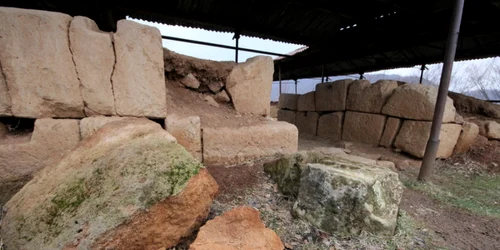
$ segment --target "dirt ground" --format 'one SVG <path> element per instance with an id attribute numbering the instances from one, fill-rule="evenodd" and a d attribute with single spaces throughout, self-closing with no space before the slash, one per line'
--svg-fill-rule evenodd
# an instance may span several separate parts
<path id="1" fill-rule="evenodd" d="M 263 171 L 263 163 L 266 159 L 254 162 L 231 167 L 208 167 L 209 171 L 220 185 L 220 191 L 212 207 L 212 216 L 216 216 L 236 206 L 249 205 L 260 210 L 261 216 L 267 227 L 273 229 L 281 238 L 287 249 L 398 249 L 500 249 L 500 217 L 481 215 L 439 199 L 427 192 L 412 188 L 412 185 L 406 185 L 401 203 L 398 227 L 395 237 L 382 238 L 366 234 L 350 239 L 339 239 L 293 218 L 290 213 L 294 200 L 279 193 L 276 186 Z M 466 176 L 481 173 L 489 175 L 496 173 L 496 169 L 492 173 L 490 159 L 495 159 L 500 151 L 500 143 L 491 141 L 485 144 L 476 145 L 469 155 L 473 155 L 473 159 L 463 160 L 466 156 L 462 155 L 439 163 L 433 175 L 441 177 L 432 180 L 437 185 L 445 185 L 446 180 L 457 174 Z M 407 167 L 398 172 L 403 183 L 415 181 L 420 161 L 402 153 L 398 153 L 388 149 L 352 143 L 334 143 L 321 139 L 308 137 L 300 139 L 299 145 L 300 149 L 311 149 L 315 147 L 332 146 L 346 148 L 354 154 L 374 159 L 387 158 L 403 160 L 409 163 Z"/>

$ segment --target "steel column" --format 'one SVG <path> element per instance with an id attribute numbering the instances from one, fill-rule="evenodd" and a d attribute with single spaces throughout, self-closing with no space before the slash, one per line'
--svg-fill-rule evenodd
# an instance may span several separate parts
<path id="1" fill-rule="evenodd" d="M 422 64 L 420 71 L 421 69 L 421 73 L 419 83 L 422 84 L 423 80 L 424 69 L 425 70 L 426 69 L 425 64 Z"/>
<path id="2" fill-rule="evenodd" d="M 442 71 L 439 89 L 433 119 L 429 140 L 428 140 L 424 156 L 418 178 L 419 181 L 426 181 L 429 176 L 431 175 L 440 141 L 439 138 L 442 122 L 445 105 L 446 105 L 448 90 L 450 82 L 453 65 L 455 57 L 461 22 L 464 4 L 464 0 L 456 0 L 453 12 L 452 17 L 445 54 L 444 63 Z"/>
<path id="3" fill-rule="evenodd" d="M 282 88 L 281 73 L 281 68 L 282 67 L 278 66 L 279 72 L 279 95 L 280 97 L 282 92 Z"/>
<path id="4" fill-rule="evenodd" d="M 235 43 L 235 62 L 238 63 L 238 59 L 239 45 L 239 40 L 240 36 L 239 33 L 235 33 L 234 37 L 232 38 L 236 40 Z"/>
<path id="5" fill-rule="evenodd" d="M 322 67 L 322 71 L 321 76 L 322 74 L 321 83 L 325 82 L 324 81 L 324 68 L 325 68 L 323 63 Z"/>
<path id="6" fill-rule="evenodd" d="M 297 94 L 297 79 L 293 80 L 295 81 L 295 94 Z"/>

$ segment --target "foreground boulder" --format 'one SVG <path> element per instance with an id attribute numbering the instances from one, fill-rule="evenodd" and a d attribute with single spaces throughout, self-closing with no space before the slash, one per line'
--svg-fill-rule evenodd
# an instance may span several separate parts
<path id="1" fill-rule="evenodd" d="M 144 119 L 134 119 L 109 123 L 79 144 L 79 146 L 57 164 L 44 168 L 5 205 L 7 211 L 3 219 L 1 232 L 5 245 L 10 249 L 153 249 L 175 246 L 181 237 L 189 236 L 208 214 L 211 202 L 218 189 L 217 184 L 204 168 L 158 124 Z"/>
<path id="2" fill-rule="evenodd" d="M 396 226 L 399 204 L 402 196 L 403 188 L 396 173 L 386 168 L 343 160 L 324 160 L 321 164 L 315 163 L 309 163 L 302 173 L 298 198 L 293 208 L 294 215 L 307 221 L 318 228 L 341 237 L 357 236 L 363 231 L 378 235 L 393 235 Z"/>
<path id="3" fill-rule="evenodd" d="M 77 118 L 84 117 L 84 104 L 80 92 L 80 83 L 78 79 L 69 44 L 68 32 L 72 16 L 60 13 L 27 9 L 0 7 L 0 59 L 2 72 L 5 77 L 12 105 L 11 114 L 18 117 L 40 118 L 45 117 L 56 117 Z"/>
<path id="4" fill-rule="evenodd" d="M 270 229 L 266 228 L 259 215 L 259 211 L 250 207 L 238 207 L 227 212 L 207 222 L 200 230 L 195 240 L 190 246 L 189 250 L 213 250 L 217 249 L 226 250 L 236 250 L 240 249 L 247 250 L 283 250 L 284 246 L 277 234 Z"/>
<path id="5" fill-rule="evenodd" d="M 414 120 L 432 121 L 438 93 L 438 89 L 433 86 L 418 84 L 404 84 L 395 89 L 392 94 L 388 99 L 387 102 L 382 109 L 382 114 Z M 442 123 L 454 122 L 456 111 L 451 98 L 447 97 Z"/>
<path id="6" fill-rule="evenodd" d="M 226 83 L 226 88 L 233 101 L 234 107 L 238 112 L 260 115 L 268 115 L 270 112 L 270 101 L 273 74 L 274 72 L 273 61 L 271 57 L 265 56 L 257 56 L 247 60 L 246 62 L 236 65 L 227 78 Z"/>

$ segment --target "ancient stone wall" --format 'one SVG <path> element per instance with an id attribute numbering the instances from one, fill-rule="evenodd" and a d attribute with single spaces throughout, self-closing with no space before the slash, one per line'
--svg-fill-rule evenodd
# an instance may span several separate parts
<path id="1" fill-rule="evenodd" d="M 422 159 L 429 136 L 438 89 L 434 87 L 420 84 L 399 84 L 395 81 L 382 80 L 372 83 L 366 80 L 350 80 L 346 79 L 333 82 L 321 83 L 316 86 L 316 90 L 302 95 L 290 94 L 281 94 L 279 102 L 278 120 L 294 123 L 297 127 L 301 135 L 310 135 L 328 138 L 335 141 L 342 140 L 353 141 L 400 150 Z M 471 129 L 462 129 L 462 122 L 457 114 L 452 99 L 448 98 L 445 109 L 440 139 L 441 143 L 437 154 L 437 158 L 447 158 L 452 155 L 458 140 L 457 152 L 462 152 L 467 149 L 473 139 L 474 135 L 464 135 Z"/>
<path id="2" fill-rule="evenodd" d="M 270 100 L 273 70 L 272 57 L 258 56 L 239 64 L 232 62 L 214 62 L 181 55 L 163 48 L 160 31 L 156 28 L 128 20 L 119 20 L 116 33 L 102 32 L 93 20 L 80 16 L 74 17 L 61 13 L 24 9 L 0 7 L 0 101 L 0 183 L 23 178 L 48 165 L 53 164 L 78 144 L 80 140 L 91 135 L 107 123 L 129 117 L 147 117 L 161 123 L 197 160 L 212 164 L 228 164 L 279 153 L 292 153 L 297 150 L 298 132 L 294 125 L 269 119 L 257 120 L 250 125 L 235 126 L 224 128 L 199 119 L 200 113 L 192 114 L 176 111 L 168 103 L 167 85 L 175 80 L 194 93 L 201 93 L 208 105 L 229 107 L 234 117 L 267 117 L 270 111 Z M 34 131 L 26 136 L 26 140 L 11 140 L 10 128 L 3 123 L 6 119 L 35 119 Z M 172 104 L 179 106 L 195 102 L 197 97 L 187 95 L 182 97 L 186 103 Z"/>

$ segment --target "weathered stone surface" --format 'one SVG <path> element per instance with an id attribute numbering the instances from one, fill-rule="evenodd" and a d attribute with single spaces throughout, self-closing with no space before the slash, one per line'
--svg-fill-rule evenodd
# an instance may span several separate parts
<path id="1" fill-rule="evenodd" d="M 342 131 L 342 138 L 343 140 L 360 142 L 373 145 L 379 145 L 380 140 L 384 129 L 386 120 L 386 116 L 382 115 L 371 114 L 348 111 L 345 113 L 344 124 Z"/>
<path id="2" fill-rule="evenodd" d="M 2 70 L 1 61 L 0 64 L 0 117 L 5 116 L 11 116 L 12 114 L 11 110 L 12 108 L 11 100 L 7 86 L 7 84 L 3 73 Z"/>
<path id="3" fill-rule="evenodd" d="M 397 174 L 389 169 L 378 166 L 346 161 L 339 161 L 335 160 L 324 161 L 320 164 L 309 163 L 302 173 L 298 198 L 293 208 L 294 215 L 307 221 L 325 231 L 341 237 L 357 236 L 363 231 L 379 235 L 393 235 L 396 225 L 399 205 L 403 191 L 403 187 L 398 178 Z"/>
<path id="4" fill-rule="evenodd" d="M 0 182 L 9 181 L 13 181 L 30 175 L 50 164 L 55 163 L 68 152 L 77 146 L 80 139 L 80 132 L 78 124 L 78 120 L 66 119 L 58 119 L 44 118 L 35 120 L 34 132 L 31 137 L 31 141 L 27 143 L 13 144 L 8 144 L 0 145 Z"/>
<path id="5" fill-rule="evenodd" d="M 193 159 L 185 149 L 176 143 L 174 138 L 157 124 L 145 119 L 138 119 L 134 121 L 119 121 L 108 124 L 92 136 L 86 139 L 74 150 L 57 164 L 44 168 L 6 204 L 7 212 L 3 218 L 1 232 L 5 244 L 11 249 L 156 249 L 176 245 L 181 237 L 189 236 L 208 214 L 210 205 L 217 190 L 217 184 L 200 163 Z M 19 228 L 21 217 L 23 227 Z"/>
<path id="6" fill-rule="evenodd" d="M 166 117 L 165 124 L 166 129 L 170 134 L 176 138 L 178 143 L 184 147 L 194 158 L 201 162 L 202 162 L 202 153 L 201 130 L 200 116 L 195 116 L 183 117 L 175 114 L 171 114 Z"/>
<path id="7" fill-rule="evenodd" d="M 217 249 L 224 250 L 236 250 L 240 249 L 253 250 L 283 250 L 284 246 L 279 237 L 275 232 L 270 229 L 266 228 L 260 218 L 259 211 L 251 207 L 245 206 L 235 208 L 213 219 L 208 221 L 205 225 L 201 227 L 194 242 L 190 246 L 189 250 L 213 250 Z"/>
<path id="8" fill-rule="evenodd" d="M 298 195 L 300 184 L 301 173 L 308 163 L 317 162 L 329 155 L 347 155 L 341 150 L 330 152 L 322 150 L 313 150 L 311 151 L 300 151 L 294 154 L 284 156 L 282 158 L 265 163 L 263 167 L 265 172 L 276 182 L 280 192 L 286 195 L 291 195 L 295 197 Z"/>
<path id="9" fill-rule="evenodd" d="M 416 120 L 432 121 L 437 97 L 438 91 L 437 87 L 421 84 L 404 84 L 395 89 L 382 109 L 382 114 L 398 117 Z M 456 111 L 451 98 L 447 97 L 447 100 L 443 117 L 443 123 L 452 122 L 455 120 L 455 115 Z"/>
<path id="10" fill-rule="evenodd" d="M 319 117 L 319 113 L 315 112 L 297 112 L 296 115 L 295 126 L 296 124 L 298 130 L 301 135 L 317 135 L 317 126 Z"/>
<path id="11" fill-rule="evenodd" d="M 215 95 L 214 99 L 218 102 L 221 103 L 229 103 L 231 100 L 226 91 L 224 90 L 221 91 Z"/>
<path id="12" fill-rule="evenodd" d="M 246 62 L 238 64 L 233 68 L 226 80 L 226 89 L 232 98 L 233 104 L 236 110 L 241 113 L 249 113 L 259 115 L 268 115 L 270 112 L 270 104 L 272 81 L 274 71 L 274 67 L 272 58 L 268 56 L 257 56 L 247 60 Z"/>
<path id="13" fill-rule="evenodd" d="M 8 127 L 5 124 L 1 123 L 0 124 L 0 139 L 4 138 L 7 134 L 9 130 L 8 131 Z"/>
<path id="14" fill-rule="evenodd" d="M 401 126 L 402 122 L 402 120 L 397 118 L 391 117 L 390 116 L 387 120 L 383 134 L 380 140 L 380 145 L 386 147 L 392 147 L 392 146 Z"/>
<path id="15" fill-rule="evenodd" d="M 94 114 L 108 115 L 112 115 L 116 114 L 114 102 L 113 87 L 112 88 L 111 78 L 115 62 L 114 48 L 112 42 L 112 34 L 100 31 L 96 23 L 87 17 L 77 16 L 71 22 L 69 30 L 70 47 L 72 52 L 77 74 L 81 84 L 80 89 L 85 108 Z"/>
<path id="16" fill-rule="evenodd" d="M 297 109 L 299 98 L 302 95 L 298 94 L 293 94 L 283 93 L 279 96 L 278 107 L 280 109 L 284 109 L 288 110 L 297 111 Z"/>
<path id="17" fill-rule="evenodd" d="M 315 91 L 313 91 L 301 95 L 298 97 L 297 106 L 297 111 L 316 111 L 315 96 L 316 96 Z"/>
<path id="18" fill-rule="evenodd" d="M 185 86 L 189 88 L 191 88 L 196 89 L 200 87 L 200 83 L 192 73 L 190 73 L 179 81 Z"/>
<path id="19" fill-rule="evenodd" d="M 116 63 L 112 78 L 115 99 L 116 111 L 119 116 L 129 116 L 159 118 L 166 118 L 166 92 L 162 41 L 160 32 L 157 28 L 140 24 L 136 22 L 128 20 L 120 20 L 117 24 L 117 31 L 114 35 L 114 43 L 116 54 Z"/>
<path id="20" fill-rule="evenodd" d="M 348 110 L 372 113 L 376 113 L 379 114 L 387 100 L 392 93 L 398 86 L 397 81 L 385 80 L 380 80 L 372 84 L 366 80 L 357 80 L 350 84 L 349 91 L 346 103 L 346 109 Z"/>
<path id="21" fill-rule="evenodd" d="M 496 118 L 500 118 L 500 107 L 499 105 L 482 100 L 472 97 L 457 93 L 449 91 L 448 95 L 453 101 L 456 110 L 465 113 L 470 113 L 479 114 L 490 117 Z"/>
<path id="22" fill-rule="evenodd" d="M 403 151 L 420 158 L 424 157 L 425 150 L 429 137 L 432 123 L 430 122 L 405 120 L 398 134 L 393 145 Z M 462 128 L 462 126 L 457 124 L 442 124 L 440 135 L 439 139 L 440 143 L 436 157 L 439 158 L 446 158 L 450 157 L 456 144 Z"/>
<path id="23" fill-rule="evenodd" d="M 485 124 L 486 133 L 486 137 L 489 139 L 494 139 L 499 140 L 500 138 L 500 124 L 494 121 L 487 121 Z"/>
<path id="24" fill-rule="evenodd" d="M 277 111 L 277 115 L 278 121 L 283 121 L 293 124 L 297 123 L 296 122 L 296 113 L 295 111 L 287 110 L 281 110 L 281 109 Z"/>
<path id="25" fill-rule="evenodd" d="M 288 154 L 296 152 L 298 145 L 298 131 L 295 125 L 284 122 L 267 122 L 259 125 L 236 128 L 213 128 L 203 127 L 202 131 L 203 135 L 203 156 L 204 164 L 229 164 L 242 162 L 248 160 L 276 154 L 277 153 Z"/>
<path id="26" fill-rule="evenodd" d="M 315 98 L 316 106 L 316 111 L 344 111 L 346 108 L 346 100 L 349 86 L 354 80 L 348 79 L 339 80 L 329 83 L 321 83 L 316 85 L 316 100 Z"/>
<path id="27" fill-rule="evenodd" d="M 27 9 L 0 7 L 0 37 L 0 60 L 3 73 L 6 80 L 12 104 L 11 114 L 15 116 L 35 118 L 46 117 L 83 117 L 83 102 L 80 92 L 80 83 L 78 79 L 69 46 L 68 29 L 72 17 L 65 14 Z"/>
<path id="28" fill-rule="evenodd" d="M 80 130 L 81 138 L 83 139 L 91 135 L 97 131 L 99 129 L 105 125 L 111 122 L 127 119 L 126 117 L 121 117 L 115 116 L 111 117 L 103 116 L 92 116 L 94 117 L 89 117 L 85 118 L 80 121 Z"/>
<path id="29" fill-rule="evenodd" d="M 208 105 L 216 107 L 219 107 L 219 105 L 211 95 L 204 95 L 204 98 L 203 99 Z"/>
<path id="30" fill-rule="evenodd" d="M 474 142 L 479 133 L 479 128 L 476 124 L 469 122 L 464 122 L 462 126 L 462 130 L 459 137 L 453 153 L 462 153 L 468 151 L 468 150 Z"/>
<path id="31" fill-rule="evenodd" d="M 342 129 L 344 114 L 344 112 L 334 112 L 336 113 L 327 114 L 320 116 L 318 122 L 318 128 L 317 135 L 321 137 L 328 138 L 334 140 L 341 140 L 342 133 Z"/>
<path id="32" fill-rule="evenodd" d="M 217 93 L 224 87 L 224 83 L 221 81 L 214 81 L 216 82 L 211 82 L 207 85 L 211 92 L 212 91 L 213 93 Z"/>

